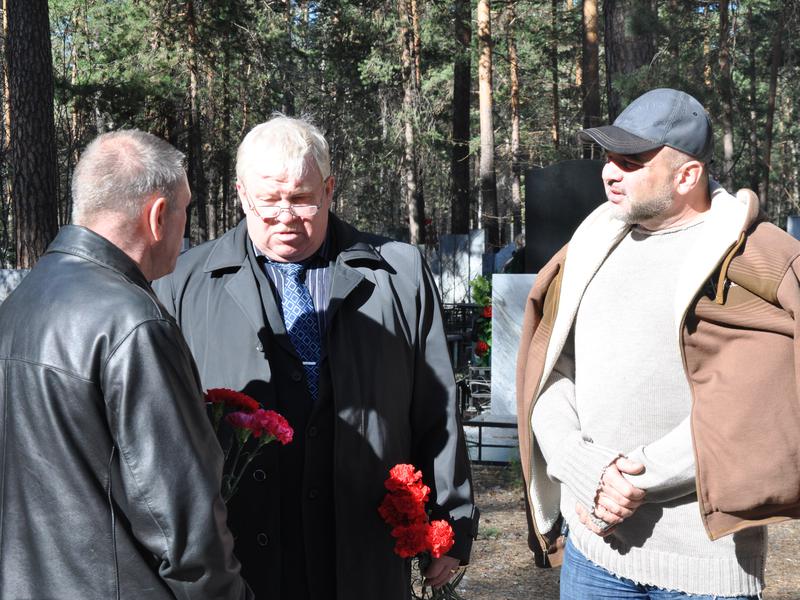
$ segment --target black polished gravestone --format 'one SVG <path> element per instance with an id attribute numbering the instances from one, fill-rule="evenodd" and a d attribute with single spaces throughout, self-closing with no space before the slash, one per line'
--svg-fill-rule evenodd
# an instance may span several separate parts
<path id="1" fill-rule="evenodd" d="M 568 241 L 579 224 L 598 206 L 606 200 L 601 177 L 603 162 L 594 160 L 570 160 L 557 163 L 544 168 L 529 169 L 525 174 L 526 238 L 524 271 L 528 273 L 536 273 Z"/>

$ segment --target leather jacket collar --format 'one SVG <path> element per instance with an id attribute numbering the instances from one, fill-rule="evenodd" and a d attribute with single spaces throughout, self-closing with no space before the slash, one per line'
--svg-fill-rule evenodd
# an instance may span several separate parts
<path id="1" fill-rule="evenodd" d="M 74 225 L 66 225 L 61 228 L 53 242 L 49 246 L 45 254 L 56 253 L 71 254 L 119 272 L 134 283 L 144 288 L 149 288 L 149 283 L 135 262 L 119 248 L 104 237 L 85 227 Z"/>

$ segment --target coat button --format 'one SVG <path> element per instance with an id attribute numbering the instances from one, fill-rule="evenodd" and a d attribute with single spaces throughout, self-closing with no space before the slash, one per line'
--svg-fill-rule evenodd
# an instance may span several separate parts
<path id="1" fill-rule="evenodd" d="M 261 342 L 258 342 L 256 345 L 256 349 L 258 352 L 262 352 L 263 350 L 263 346 Z"/>
<path id="2" fill-rule="evenodd" d="M 252 475 L 254 480 L 255 480 L 260 482 L 265 480 L 266 478 L 266 472 L 261 469 L 256 469 L 253 473 Z"/>
<path id="3" fill-rule="evenodd" d="M 307 436 L 312 438 L 317 436 L 318 432 L 318 428 L 316 426 L 311 426 L 308 430 L 307 432 Z"/>
<path id="4" fill-rule="evenodd" d="M 309 490 L 308 494 L 308 498 L 312 500 L 316 499 L 319 495 L 319 491 L 315 488 L 313 488 Z"/>
<path id="5" fill-rule="evenodd" d="M 257 543 L 261 546 L 267 546 L 269 541 L 268 536 L 264 533 L 259 533 L 257 536 Z"/>
<path id="6" fill-rule="evenodd" d="M 295 382 L 300 382 L 302 379 L 302 374 L 297 370 L 296 370 L 291 373 L 291 379 Z"/>

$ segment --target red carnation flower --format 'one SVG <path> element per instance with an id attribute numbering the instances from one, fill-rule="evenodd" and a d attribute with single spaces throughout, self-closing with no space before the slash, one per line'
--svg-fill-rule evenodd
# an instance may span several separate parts
<path id="1" fill-rule="evenodd" d="M 416 523 L 427 521 L 427 515 L 424 508 L 424 503 L 417 501 L 412 497 L 406 494 L 400 494 L 388 493 L 384 498 L 378 510 L 381 516 L 391 527 L 406 526 Z"/>
<path id="2" fill-rule="evenodd" d="M 390 470 L 390 477 L 383 483 L 388 491 L 393 494 L 405 494 L 411 497 L 415 501 L 424 504 L 427 500 L 431 489 L 422 482 L 422 475 L 421 471 L 416 471 L 413 465 L 403 464 L 398 464 Z"/>
<path id="3" fill-rule="evenodd" d="M 477 356 L 484 356 L 489 350 L 489 345 L 483 340 L 479 340 L 475 345 L 474 351 Z"/>
<path id="4" fill-rule="evenodd" d="M 222 404 L 230 409 L 241 410 L 248 413 L 252 413 L 259 409 L 259 403 L 248 395 L 228 388 L 213 388 L 206 391 L 204 395 L 206 403 L 215 404 Z"/>
<path id="5" fill-rule="evenodd" d="M 391 535 L 396 538 L 395 553 L 403 558 L 409 558 L 427 550 L 428 531 L 429 527 L 427 523 L 416 523 L 408 526 L 402 526 L 396 527 L 391 531 Z"/>
<path id="6" fill-rule="evenodd" d="M 431 490 L 422 482 L 422 473 L 409 464 L 399 464 L 391 469 L 389 478 L 385 482 L 385 487 L 389 490 L 378 508 L 378 512 L 390 528 L 391 536 L 396 539 L 394 553 L 403 558 L 411 558 L 428 551 L 432 557 L 438 558 L 447 553 L 454 546 L 454 533 L 450 523 L 445 520 L 430 521 L 424 507 Z"/>
<path id="7" fill-rule="evenodd" d="M 487 318 L 491 318 L 492 316 L 492 305 L 488 305 L 483 307 L 482 317 Z"/>
<path id="8" fill-rule="evenodd" d="M 440 557 L 448 552 L 452 547 L 454 543 L 454 533 L 450 523 L 444 520 L 437 520 L 431 522 L 427 532 L 427 546 L 430 551 L 432 556 L 436 558 Z"/>
<path id="9" fill-rule="evenodd" d="M 237 429 L 246 429 L 252 431 L 255 426 L 252 414 L 243 412 L 233 412 L 225 416 L 225 420 L 233 427 Z"/>
<path id="10" fill-rule="evenodd" d="M 275 411 L 269 410 L 258 409 L 252 416 L 253 425 L 252 429 L 254 437 L 260 437 L 264 432 L 278 440 L 281 444 L 285 445 L 291 442 L 293 438 L 293 429 L 284 417 Z"/>
<path id="11" fill-rule="evenodd" d="M 261 409 L 259 403 L 247 394 L 226 388 L 211 388 L 203 394 L 210 408 L 210 418 L 215 431 L 220 435 L 220 426 L 223 420 L 232 428 L 234 433 L 235 449 L 231 446 L 226 449 L 225 466 L 222 479 L 222 497 L 226 504 L 233 497 L 246 470 L 265 445 L 276 439 L 284 445 L 292 442 L 294 431 L 285 418 L 275 411 Z M 260 439 L 249 450 L 244 449 L 251 437 Z"/>
<path id="12" fill-rule="evenodd" d="M 415 470 L 414 466 L 410 464 L 396 464 L 390 471 L 390 476 L 385 482 L 385 486 L 389 491 L 394 491 L 422 480 L 422 475 L 421 471 Z"/>

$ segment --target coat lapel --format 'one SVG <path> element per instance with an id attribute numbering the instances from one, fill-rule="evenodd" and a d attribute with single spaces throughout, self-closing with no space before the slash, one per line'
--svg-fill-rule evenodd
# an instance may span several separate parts
<path id="1" fill-rule="evenodd" d="M 364 275 L 347 265 L 341 254 L 337 259 L 334 269 L 333 277 L 327 315 L 326 314 L 327 326 L 329 327 L 342 304 L 347 297 L 364 279 Z"/>
<path id="2" fill-rule="evenodd" d="M 373 245 L 358 240 L 358 231 L 335 216 L 331 213 L 331 235 L 334 246 L 335 264 L 334 264 L 330 295 L 326 318 L 327 329 L 329 330 L 335 316 L 345 300 L 365 279 L 365 275 L 351 265 L 358 263 L 375 268 L 385 262 Z"/>
<path id="3" fill-rule="evenodd" d="M 270 289 L 265 276 L 259 278 L 258 266 L 252 259 L 247 245 L 251 244 L 246 227 L 244 218 L 237 227 L 223 235 L 215 245 L 204 266 L 204 272 L 228 272 L 225 280 L 224 288 L 235 304 L 240 309 L 262 343 L 265 327 L 271 329 L 276 340 L 290 352 L 294 351 L 285 333 L 285 329 L 279 309 L 271 293 L 260 293 L 265 286 Z"/>

